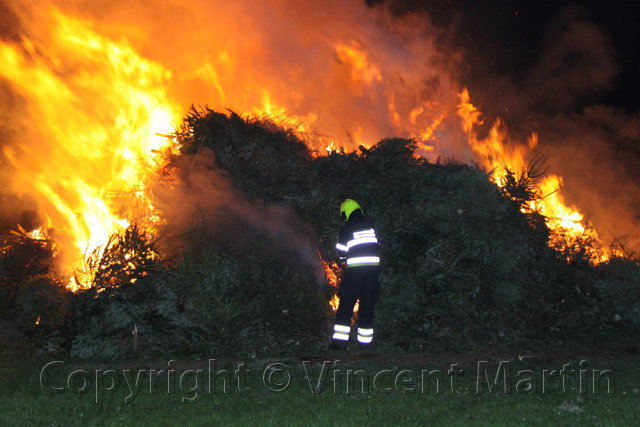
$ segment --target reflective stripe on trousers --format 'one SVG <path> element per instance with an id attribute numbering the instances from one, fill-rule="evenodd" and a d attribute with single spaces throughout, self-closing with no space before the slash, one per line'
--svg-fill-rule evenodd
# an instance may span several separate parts
<path id="1" fill-rule="evenodd" d="M 358 334 L 357 338 L 360 343 L 364 344 L 368 344 L 372 342 L 373 335 L 374 333 L 373 329 L 370 329 L 358 328 Z"/>
<path id="2" fill-rule="evenodd" d="M 349 326 L 340 325 L 336 324 L 335 326 L 334 324 L 334 333 L 332 338 L 336 340 L 348 341 L 349 340 L 350 328 Z"/>

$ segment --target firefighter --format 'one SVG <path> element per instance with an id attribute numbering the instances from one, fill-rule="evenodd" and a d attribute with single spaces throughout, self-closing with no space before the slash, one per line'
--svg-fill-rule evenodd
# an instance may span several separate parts
<path id="1" fill-rule="evenodd" d="M 380 262 L 377 237 L 373 224 L 365 218 L 361 207 L 355 200 L 347 199 L 341 205 L 340 214 L 345 223 L 339 230 L 339 240 L 336 246 L 342 265 L 346 267 L 338 293 L 340 300 L 335 319 L 334 332 L 329 348 L 333 350 L 346 350 L 351 330 L 351 320 L 356 302 L 360 301 L 358 314 L 357 339 L 359 348 L 367 348 L 372 342 L 374 331 L 373 326 L 374 310 L 379 294 L 379 286 Z"/>

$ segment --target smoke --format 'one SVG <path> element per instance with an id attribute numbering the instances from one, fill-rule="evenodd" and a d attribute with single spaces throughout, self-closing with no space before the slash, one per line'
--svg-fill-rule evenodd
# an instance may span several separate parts
<path id="1" fill-rule="evenodd" d="M 541 55 L 528 74 L 526 84 L 532 94 L 532 108 L 550 113 L 574 108 L 604 93 L 612 88 L 614 78 L 620 71 L 616 60 L 615 49 L 610 39 L 597 25 L 579 18 L 566 11 L 549 28 L 541 50 Z"/>
<path id="2" fill-rule="evenodd" d="M 622 110 L 610 106 L 594 105 L 583 109 L 579 114 L 560 114 L 553 117 L 554 125 L 544 132 L 545 144 L 542 148 L 551 154 L 552 166 L 563 174 L 564 180 L 563 192 L 567 200 L 580 207 L 588 221 L 592 223 L 605 242 L 619 241 L 628 249 L 637 250 L 640 246 L 640 201 L 637 196 L 640 192 L 640 157 L 636 145 L 637 141 L 640 136 L 640 114 L 629 115 Z"/>
<path id="3" fill-rule="evenodd" d="M 323 284 L 323 268 L 320 261 L 318 249 L 318 240 L 311 228 L 305 225 L 298 214 L 289 206 L 268 204 L 258 201 L 250 202 L 233 190 L 232 184 L 214 165 L 213 152 L 206 147 L 201 149 L 197 156 L 181 156 L 174 165 L 173 171 L 179 173 L 170 184 L 159 182 L 154 189 L 155 201 L 158 209 L 168 221 L 164 231 L 165 235 L 164 249 L 173 253 L 181 253 L 181 244 L 186 244 L 192 248 L 205 248 L 214 244 L 222 244 L 236 253 L 248 253 L 252 246 L 269 249 L 271 255 L 281 260 L 291 268 L 315 273 L 319 284 Z"/>
<path id="4" fill-rule="evenodd" d="M 470 74 L 461 78 L 469 83 L 472 97 L 490 117 L 504 117 L 514 140 L 524 141 L 533 131 L 539 134 L 539 152 L 549 154 L 549 172 L 563 177 L 562 193 L 567 204 L 577 207 L 598 232 L 606 245 L 617 240 L 630 250 L 640 249 L 640 201 L 637 196 L 640 192 L 640 154 L 636 142 L 640 134 L 640 112 L 629 113 L 620 108 L 600 103 L 600 99 L 615 88 L 621 71 L 620 55 L 609 34 L 598 24 L 589 19 L 587 11 L 583 7 L 571 5 L 565 7 L 544 26 L 541 39 L 532 45 L 537 53 L 529 57 L 525 65 L 500 74 L 487 63 L 487 57 L 476 55 L 468 45 L 464 53 L 471 63 Z M 486 70 L 484 74 L 474 73 L 474 70 Z"/>

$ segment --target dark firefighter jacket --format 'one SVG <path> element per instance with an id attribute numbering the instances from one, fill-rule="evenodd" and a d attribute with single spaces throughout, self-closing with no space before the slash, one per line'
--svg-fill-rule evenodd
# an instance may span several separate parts
<path id="1" fill-rule="evenodd" d="M 378 243 L 377 238 L 373 224 L 364 217 L 358 209 L 350 214 L 348 221 L 340 228 L 338 242 L 336 246 L 339 256 L 342 260 L 346 259 L 347 268 L 362 266 L 379 266 L 380 262 L 378 250 Z"/>

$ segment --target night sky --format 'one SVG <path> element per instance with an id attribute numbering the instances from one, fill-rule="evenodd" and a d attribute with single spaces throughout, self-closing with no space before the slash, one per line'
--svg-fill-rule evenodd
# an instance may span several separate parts
<path id="1" fill-rule="evenodd" d="M 637 80 L 640 75 L 640 52 L 637 46 L 640 34 L 637 18 L 640 14 L 640 3 L 621 1 L 586 1 L 524 2 L 501 0 L 393 0 L 390 6 L 397 15 L 426 11 L 432 24 L 450 31 L 451 37 L 473 57 L 482 56 L 486 62 L 470 64 L 474 73 L 493 74 L 494 79 L 504 75 L 517 75 L 538 59 L 542 45 L 549 31 L 562 14 L 573 14 L 574 18 L 594 23 L 610 38 L 613 48 L 612 52 L 619 67 L 619 71 L 609 90 L 591 97 L 583 102 L 599 102 L 624 108 L 628 113 L 640 109 L 640 85 Z M 369 6 L 383 1 L 368 0 Z"/>

